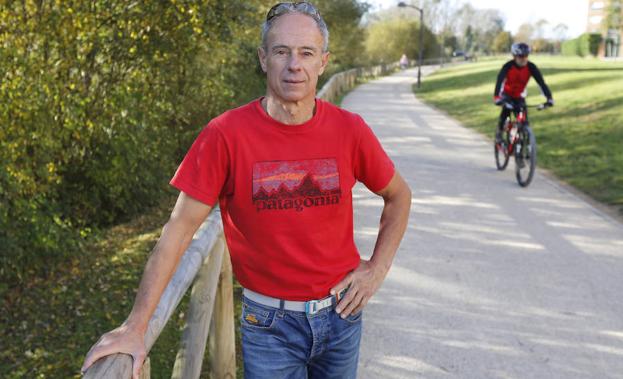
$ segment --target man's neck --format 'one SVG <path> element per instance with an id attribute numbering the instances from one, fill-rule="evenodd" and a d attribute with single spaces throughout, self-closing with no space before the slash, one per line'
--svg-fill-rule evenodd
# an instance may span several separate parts
<path id="1" fill-rule="evenodd" d="M 262 106 L 269 116 L 277 121 L 287 125 L 295 125 L 302 124 L 310 120 L 313 116 L 315 112 L 315 97 L 295 102 L 286 102 L 268 94 L 261 101 Z"/>

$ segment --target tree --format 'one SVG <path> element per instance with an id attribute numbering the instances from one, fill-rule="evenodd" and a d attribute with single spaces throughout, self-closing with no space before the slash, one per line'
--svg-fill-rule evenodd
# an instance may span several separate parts
<path id="1" fill-rule="evenodd" d="M 510 32 L 506 31 L 502 31 L 496 36 L 493 42 L 493 51 L 500 53 L 509 53 L 512 43 L 512 36 Z"/>
<path id="2" fill-rule="evenodd" d="M 457 37 L 454 35 L 448 32 L 447 32 L 443 34 L 443 46 L 448 49 L 450 49 L 451 52 L 457 50 L 459 46 L 459 42 Z"/>
<path id="3" fill-rule="evenodd" d="M 477 9 L 468 3 L 454 11 L 452 22 L 456 35 L 460 36 L 461 44 L 466 51 L 488 53 L 491 49 L 495 38 L 504 28 L 504 19 L 499 10 L 493 9 Z"/>
<path id="4" fill-rule="evenodd" d="M 418 57 L 419 45 L 419 35 L 420 31 L 419 22 L 413 19 L 408 19 L 404 17 L 391 18 L 373 22 L 368 26 L 366 35 L 365 48 L 371 63 L 378 63 L 383 62 L 388 63 L 398 60 L 403 53 L 407 55 L 410 59 L 415 59 Z M 435 37 L 428 28 L 424 27 L 424 45 L 423 47 L 424 57 L 434 57 L 437 53 L 437 43 Z"/>
<path id="5" fill-rule="evenodd" d="M 535 28 L 532 24 L 528 23 L 524 23 L 519 26 L 519 27 L 514 39 L 518 42 L 530 43 L 535 32 Z"/>
<path id="6" fill-rule="evenodd" d="M 362 38 L 363 30 L 360 24 L 362 18 L 369 8 L 368 4 L 354 0 L 317 0 L 313 2 L 318 8 L 328 26 L 330 34 L 329 42 L 330 40 L 329 48 L 332 56 L 330 62 L 335 68 L 335 70 L 342 70 L 362 64 L 363 53 L 364 48 L 363 44 L 364 38 Z"/>
<path id="7" fill-rule="evenodd" d="M 543 19 L 538 20 L 534 25 L 534 38 L 537 39 L 544 39 L 545 37 L 545 29 L 548 24 L 549 24 L 547 20 Z"/>
<path id="8" fill-rule="evenodd" d="M 457 0 L 421 0 L 413 3 L 424 8 L 424 21 L 427 28 L 437 34 L 440 45 L 451 50 L 461 49 L 471 52 L 480 52 L 489 53 L 492 49 L 494 40 L 499 33 L 504 30 L 505 21 L 501 12 L 496 9 L 477 9 L 467 2 L 462 4 Z M 400 9 L 396 6 L 373 14 L 367 17 L 371 22 L 393 18 L 399 18 L 400 16 L 418 18 L 419 14 L 415 9 L 409 8 Z"/>
<path id="9" fill-rule="evenodd" d="M 563 23 L 559 23 L 553 28 L 554 38 L 559 41 L 562 41 L 566 39 L 568 30 L 569 29 L 567 25 Z"/>
<path id="10" fill-rule="evenodd" d="M 606 31 L 614 30 L 616 31 L 620 30 L 623 26 L 623 17 L 622 19 L 623 11 L 623 0 L 610 0 L 607 7 L 606 12 L 606 16 L 603 21 L 604 25 Z"/>
<path id="11" fill-rule="evenodd" d="M 553 52 L 556 53 L 561 53 L 561 51 L 562 43 L 566 40 L 567 36 L 568 27 L 567 25 L 563 23 L 558 23 L 553 29 L 554 36 L 553 45 Z"/>
<path id="12" fill-rule="evenodd" d="M 532 41 L 531 49 L 533 52 L 542 53 L 553 53 L 554 51 L 554 47 L 555 47 L 554 43 L 544 38 L 537 38 Z"/>
<path id="13" fill-rule="evenodd" d="M 465 31 L 465 35 L 464 50 L 467 52 L 471 51 L 474 43 L 474 33 L 471 25 L 468 25 Z"/>

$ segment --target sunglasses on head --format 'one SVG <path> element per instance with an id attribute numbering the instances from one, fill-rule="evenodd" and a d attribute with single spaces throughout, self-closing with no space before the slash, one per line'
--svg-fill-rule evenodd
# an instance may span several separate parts
<path id="1" fill-rule="evenodd" d="M 316 17 L 320 17 L 318 10 L 311 4 L 307 2 L 303 1 L 304 2 L 287 2 L 279 3 L 275 5 L 271 8 L 267 14 L 266 21 L 268 21 L 275 17 L 279 16 L 289 11 L 295 10 L 307 14 L 312 15 Z"/>

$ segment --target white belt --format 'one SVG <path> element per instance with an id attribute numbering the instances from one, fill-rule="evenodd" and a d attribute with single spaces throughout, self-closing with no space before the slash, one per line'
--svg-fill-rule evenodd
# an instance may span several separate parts
<path id="1" fill-rule="evenodd" d="M 343 296 L 346 293 L 347 289 L 342 290 L 338 295 L 331 295 L 322 299 L 306 301 L 294 301 L 284 300 L 264 295 L 263 295 L 243 287 L 243 294 L 246 298 L 263 305 L 279 309 L 283 302 L 283 309 L 291 311 L 305 312 L 305 313 L 313 315 L 325 308 L 330 307 L 337 303 Z"/>

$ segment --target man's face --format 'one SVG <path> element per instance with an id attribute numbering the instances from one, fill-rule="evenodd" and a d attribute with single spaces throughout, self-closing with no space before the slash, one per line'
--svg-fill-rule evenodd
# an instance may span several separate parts
<path id="1" fill-rule="evenodd" d="M 516 55 L 514 58 L 517 65 L 521 67 L 525 66 L 527 64 L 528 60 L 528 56 L 522 56 Z"/>
<path id="2" fill-rule="evenodd" d="M 300 14 L 286 14 L 278 18 L 273 25 L 266 38 L 266 52 L 262 46 L 258 51 L 262 68 L 267 74 L 267 81 L 269 89 L 273 95 L 287 102 L 300 101 L 309 97 L 314 97 L 318 78 L 323 72 L 327 64 L 329 53 L 322 53 L 323 37 L 316 23 L 311 17 Z"/>

